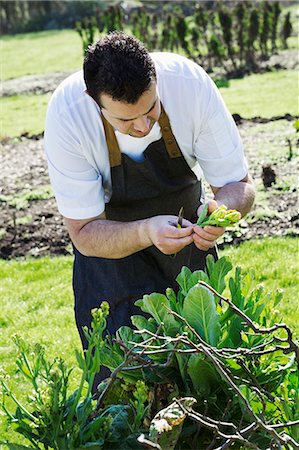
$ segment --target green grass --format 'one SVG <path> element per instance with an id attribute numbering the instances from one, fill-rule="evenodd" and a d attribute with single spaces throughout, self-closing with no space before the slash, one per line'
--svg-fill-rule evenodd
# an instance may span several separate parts
<path id="1" fill-rule="evenodd" d="M 10 355 L 13 350 L 11 336 L 19 331 L 25 339 L 34 342 L 40 342 L 48 347 L 46 352 L 70 359 L 70 350 L 79 345 L 79 339 L 76 333 L 73 312 L 73 297 L 71 281 L 72 273 L 72 257 L 25 259 L 6 261 L 0 259 L 0 292 L 1 298 L 0 329 L 2 350 L 1 359 L 6 361 L 12 370 Z"/>
<path id="2" fill-rule="evenodd" d="M 16 371 L 15 363 L 16 350 L 11 337 L 16 333 L 23 337 L 28 344 L 39 342 L 46 347 L 46 355 L 51 357 L 58 356 L 63 358 L 71 365 L 75 364 L 74 348 L 80 348 L 80 342 L 75 325 L 73 310 L 73 297 L 71 284 L 72 268 L 72 257 L 61 257 L 57 258 L 48 258 L 7 261 L 0 260 L 0 271 L 1 275 L 0 284 L 1 305 L 0 320 L 0 338 L 1 346 L 0 367 L 9 375 L 17 397 L 24 400 L 27 394 L 26 384 Z M 267 292 L 274 292 L 278 287 L 284 290 L 284 296 L 280 309 L 282 319 L 298 333 L 299 329 L 297 292 L 298 278 L 298 244 L 294 238 L 269 238 L 262 241 L 253 241 L 247 242 L 237 247 L 228 247 L 220 252 L 220 256 L 227 255 L 231 258 L 234 265 L 238 265 L 245 270 L 254 268 L 256 272 L 256 280 L 257 284 L 263 283 Z M 6 439 L 17 444 L 25 444 L 24 440 L 11 430 L 6 431 L 4 420 L 0 424 L 0 435 L 2 440 Z M 71 384 L 74 388 L 79 378 L 79 371 L 74 371 Z"/>
<path id="3" fill-rule="evenodd" d="M 1 74 L 0 78 L 3 80 L 15 78 L 27 75 L 37 74 L 76 69 L 82 66 L 82 46 L 80 37 L 76 31 L 67 29 L 68 30 L 54 30 L 2 36 L 0 40 L 1 46 L 2 61 Z M 288 43 L 289 48 L 298 48 L 298 36 L 299 22 L 298 5 L 287 6 L 283 5 L 283 15 L 288 11 L 292 13 L 293 36 L 289 38 Z M 135 6 L 137 2 L 133 2 Z"/>
<path id="4" fill-rule="evenodd" d="M 61 357 L 68 361 L 71 365 L 75 364 L 74 350 L 81 345 L 76 329 L 73 311 L 73 299 L 71 279 L 72 275 L 72 258 L 67 256 L 62 258 L 49 258 L 7 261 L 0 260 L 0 289 L 1 301 L 0 324 L 0 368 L 5 370 L 11 377 L 17 393 L 20 398 L 26 398 L 26 384 L 23 379 L 20 379 L 15 366 L 16 349 L 11 338 L 15 334 L 20 334 L 29 344 L 39 342 L 46 347 L 46 355 L 52 357 L 56 356 Z M 26 443 L 23 439 L 12 431 L 6 432 L 3 420 L 0 415 L 0 441 L 6 438 L 17 444 Z M 73 384 L 77 379 L 76 371 L 73 375 Z"/>
<path id="5" fill-rule="evenodd" d="M 8 136 L 13 137 L 19 136 L 25 132 L 29 132 L 29 134 L 36 134 L 40 133 L 44 130 L 45 116 L 48 102 L 51 94 L 46 94 L 44 95 L 20 95 L 0 98 L 1 124 L 0 137 Z"/>
<path id="6" fill-rule="evenodd" d="M 257 283 L 263 283 L 266 292 L 273 292 L 278 288 L 283 290 L 284 296 L 279 308 L 283 321 L 287 323 L 296 333 L 297 337 L 299 333 L 299 312 L 298 289 L 299 251 L 298 240 L 294 238 L 288 237 L 286 238 L 267 238 L 260 240 L 252 240 L 242 243 L 239 247 L 230 246 L 219 252 L 221 257 L 224 254 L 230 257 L 234 266 L 237 265 L 246 270 L 253 268 L 255 271 Z"/>
<path id="7" fill-rule="evenodd" d="M 36 32 L 1 37 L 1 45 L 2 61 L 1 74 L 1 79 L 4 80 L 28 75 L 54 72 L 59 71 L 78 70 L 82 65 L 82 46 L 80 36 L 73 30 L 54 30 L 50 31 Z"/>
<path id="8" fill-rule="evenodd" d="M 237 113 L 246 118 L 258 116 L 269 118 L 268 117 L 283 115 L 287 113 L 294 115 L 298 115 L 299 111 L 299 107 L 297 99 L 298 95 L 298 72 L 294 70 L 280 70 L 282 71 L 271 72 L 263 74 L 254 74 L 241 79 L 230 80 L 229 88 L 220 88 L 221 93 L 228 108 L 232 114 Z"/>

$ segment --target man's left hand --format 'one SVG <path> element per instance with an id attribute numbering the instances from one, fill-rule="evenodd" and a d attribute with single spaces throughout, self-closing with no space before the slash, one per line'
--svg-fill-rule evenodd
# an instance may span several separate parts
<path id="1" fill-rule="evenodd" d="M 197 248 L 201 250 L 206 251 L 215 246 L 218 238 L 223 235 L 226 229 L 223 227 L 209 226 L 201 227 L 195 224 L 193 230 L 194 231 L 193 236 L 194 243 Z M 210 214 L 220 205 L 214 200 L 210 200 L 208 203 L 209 207 L 208 208 L 208 213 Z M 198 216 L 199 216 L 204 205 L 202 205 L 198 210 Z"/>

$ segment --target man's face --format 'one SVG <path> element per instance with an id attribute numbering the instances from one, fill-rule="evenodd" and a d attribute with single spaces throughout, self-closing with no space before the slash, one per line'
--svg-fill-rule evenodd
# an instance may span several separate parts
<path id="1" fill-rule="evenodd" d="M 101 108 L 102 113 L 108 122 L 120 132 L 135 137 L 143 137 L 148 135 L 156 121 L 158 121 L 161 111 L 160 101 L 158 96 L 156 84 L 153 81 L 150 87 L 139 99 L 136 104 L 131 104 L 113 99 L 112 97 L 106 94 L 102 94 L 100 98 Z"/>

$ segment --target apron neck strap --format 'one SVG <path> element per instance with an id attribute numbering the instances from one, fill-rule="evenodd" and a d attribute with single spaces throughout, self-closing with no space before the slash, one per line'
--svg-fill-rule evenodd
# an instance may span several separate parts
<path id="1" fill-rule="evenodd" d="M 170 158 L 176 158 L 182 156 L 182 155 L 176 140 L 172 132 L 169 120 L 161 102 L 161 113 L 158 121 L 161 128 L 162 135 L 165 145 L 167 151 Z M 113 127 L 106 119 L 101 112 L 101 116 L 104 128 L 108 150 L 110 167 L 115 167 L 121 165 L 121 153 L 117 139 Z"/>
<path id="2" fill-rule="evenodd" d="M 162 104 L 161 102 L 161 113 L 158 121 L 161 128 L 162 135 L 166 148 L 167 151 L 170 158 L 176 158 L 182 156 L 182 155 L 176 140 L 173 134 L 170 124 L 169 119 L 166 113 Z"/>
<path id="3" fill-rule="evenodd" d="M 109 123 L 103 115 L 101 112 L 101 116 L 104 128 L 107 146 L 108 148 L 109 159 L 110 167 L 120 166 L 121 164 L 121 153 L 117 139 L 114 130 L 113 126 Z"/>

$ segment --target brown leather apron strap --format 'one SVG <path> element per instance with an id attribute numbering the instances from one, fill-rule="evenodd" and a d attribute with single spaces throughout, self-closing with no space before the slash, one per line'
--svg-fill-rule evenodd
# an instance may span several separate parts
<path id="1" fill-rule="evenodd" d="M 180 150 L 176 140 L 173 134 L 170 124 L 169 119 L 163 107 L 162 102 L 161 104 L 161 113 L 159 119 L 159 125 L 160 125 L 163 138 L 168 154 L 170 158 L 176 158 L 182 156 L 182 154 Z"/>
<path id="2" fill-rule="evenodd" d="M 161 102 L 161 113 L 158 121 L 161 128 L 162 135 L 168 154 L 170 158 L 176 158 L 182 156 L 181 152 L 172 131 L 169 120 Z M 115 134 L 114 129 L 110 123 L 106 120 L 102 113 L 101 116 L 103 124 L 108 148 L 110 167 L 115 167 L 121 165 L 121 153 L 117 139 Z"/>
<path id="3" fill-rule="evenodd" d="M 104 128 L 108 150 L 109 156 L 110 167 L 114 167 L 122 165 L 121 164 L 121 153 L 116 136 L 114 130 L 114 129 L 111 124 L 107 121 L 103 115 L 102 113 L 101 116 Z"/>

